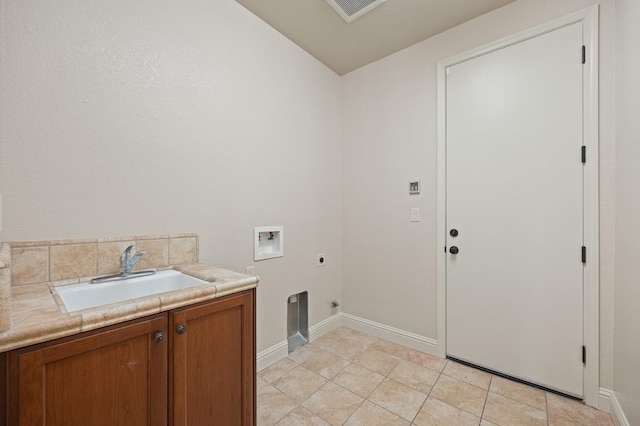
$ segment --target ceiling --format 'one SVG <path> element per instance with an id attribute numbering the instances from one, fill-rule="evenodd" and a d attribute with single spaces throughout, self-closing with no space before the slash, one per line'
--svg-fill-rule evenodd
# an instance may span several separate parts
<path id="1" fill-rule="evenodd" d="M 346 23 L 326 0 L 235 0 L 340 75 L 347 73 L 362 66 L 396 52 L 455 26 L 510 3 L 515 0 L 389 0 L 350 23 Z"/>

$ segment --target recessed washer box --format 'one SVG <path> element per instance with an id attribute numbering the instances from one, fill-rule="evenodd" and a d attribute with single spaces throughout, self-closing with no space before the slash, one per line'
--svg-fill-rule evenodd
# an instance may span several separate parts
<path id="1" fill-rule="evenodd" d="M 283 226 L 268 226 L 264 227 L 254 227 L 254 260 L 256 261 L 283 256 L 284 252 Z"/>

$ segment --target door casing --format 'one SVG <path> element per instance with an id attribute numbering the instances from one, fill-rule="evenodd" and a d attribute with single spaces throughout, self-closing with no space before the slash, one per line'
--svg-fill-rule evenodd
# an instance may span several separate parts
<path id="1" fill-rule="evenodd" d="M 586 51 L 586 61 L 583 72 L 583 124 L 584 142 L 587 152 L 587 161 L 584 166 L 584 244 L 587 249 L 587 255 L 584 273 L 584 339 L 587 356 L 584 371 L 584 392 L 586 404 L 598 408 L 599 382 L 599 241 L 598 132 L 598 4 L 571 14 L 458 55 L 439 61 L 437 65 L 437 130 L 438 134 L 437 175 L 437 251 L 438 325 L 437 332 L 439 356 L 446 357 L 446 282 L 447 260 L 445 249 L 447 244 L 446 229 L 446 68 L 451 66 L 528 39 L 561 27 L 579 22 L 583 23 L 583 38 Z"/>

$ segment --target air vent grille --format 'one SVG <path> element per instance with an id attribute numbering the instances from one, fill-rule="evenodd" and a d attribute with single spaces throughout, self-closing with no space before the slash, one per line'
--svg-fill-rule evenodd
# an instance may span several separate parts
<path id="1" fill-rule="evenodd" d="M 326 0 L 340 15 L 345 21 L 350 22 L 366 13 L 385 2 L 387 0 Z"/>

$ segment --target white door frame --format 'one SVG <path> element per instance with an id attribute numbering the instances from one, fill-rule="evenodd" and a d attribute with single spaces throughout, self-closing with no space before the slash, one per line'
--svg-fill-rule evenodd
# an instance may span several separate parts
<path id="1" fill-rule="evenodd" d="M 446 68 L 529 39 L 561 27 L 579 22 L 583 22 L 583 40 L 586 50 L 586 60 L 583 77 L 583 128 L 587 157 L 584 169 L 584 206 L 583 210 L 584 244 L 587 249 L 587 259 L 584 269 L 584 340 L 587 351 L 587 360 L 584 370 L 584 386 L 585 404 L 598 407 L 599 391 L 599 209 L 599 188 L 598 183 L 599 163 L 598 134 L 599 130 L 598 97 L 598 4 L 574 13 L 458 55 L 439 61 L 437 65 L 437 125 L 438 143 L 437 166 L 437 254 L 438 324 L 437 329 L 438 355 L 446 358 L 446 271 L 447 259 L 445 251 L 446 243 Z"/>

